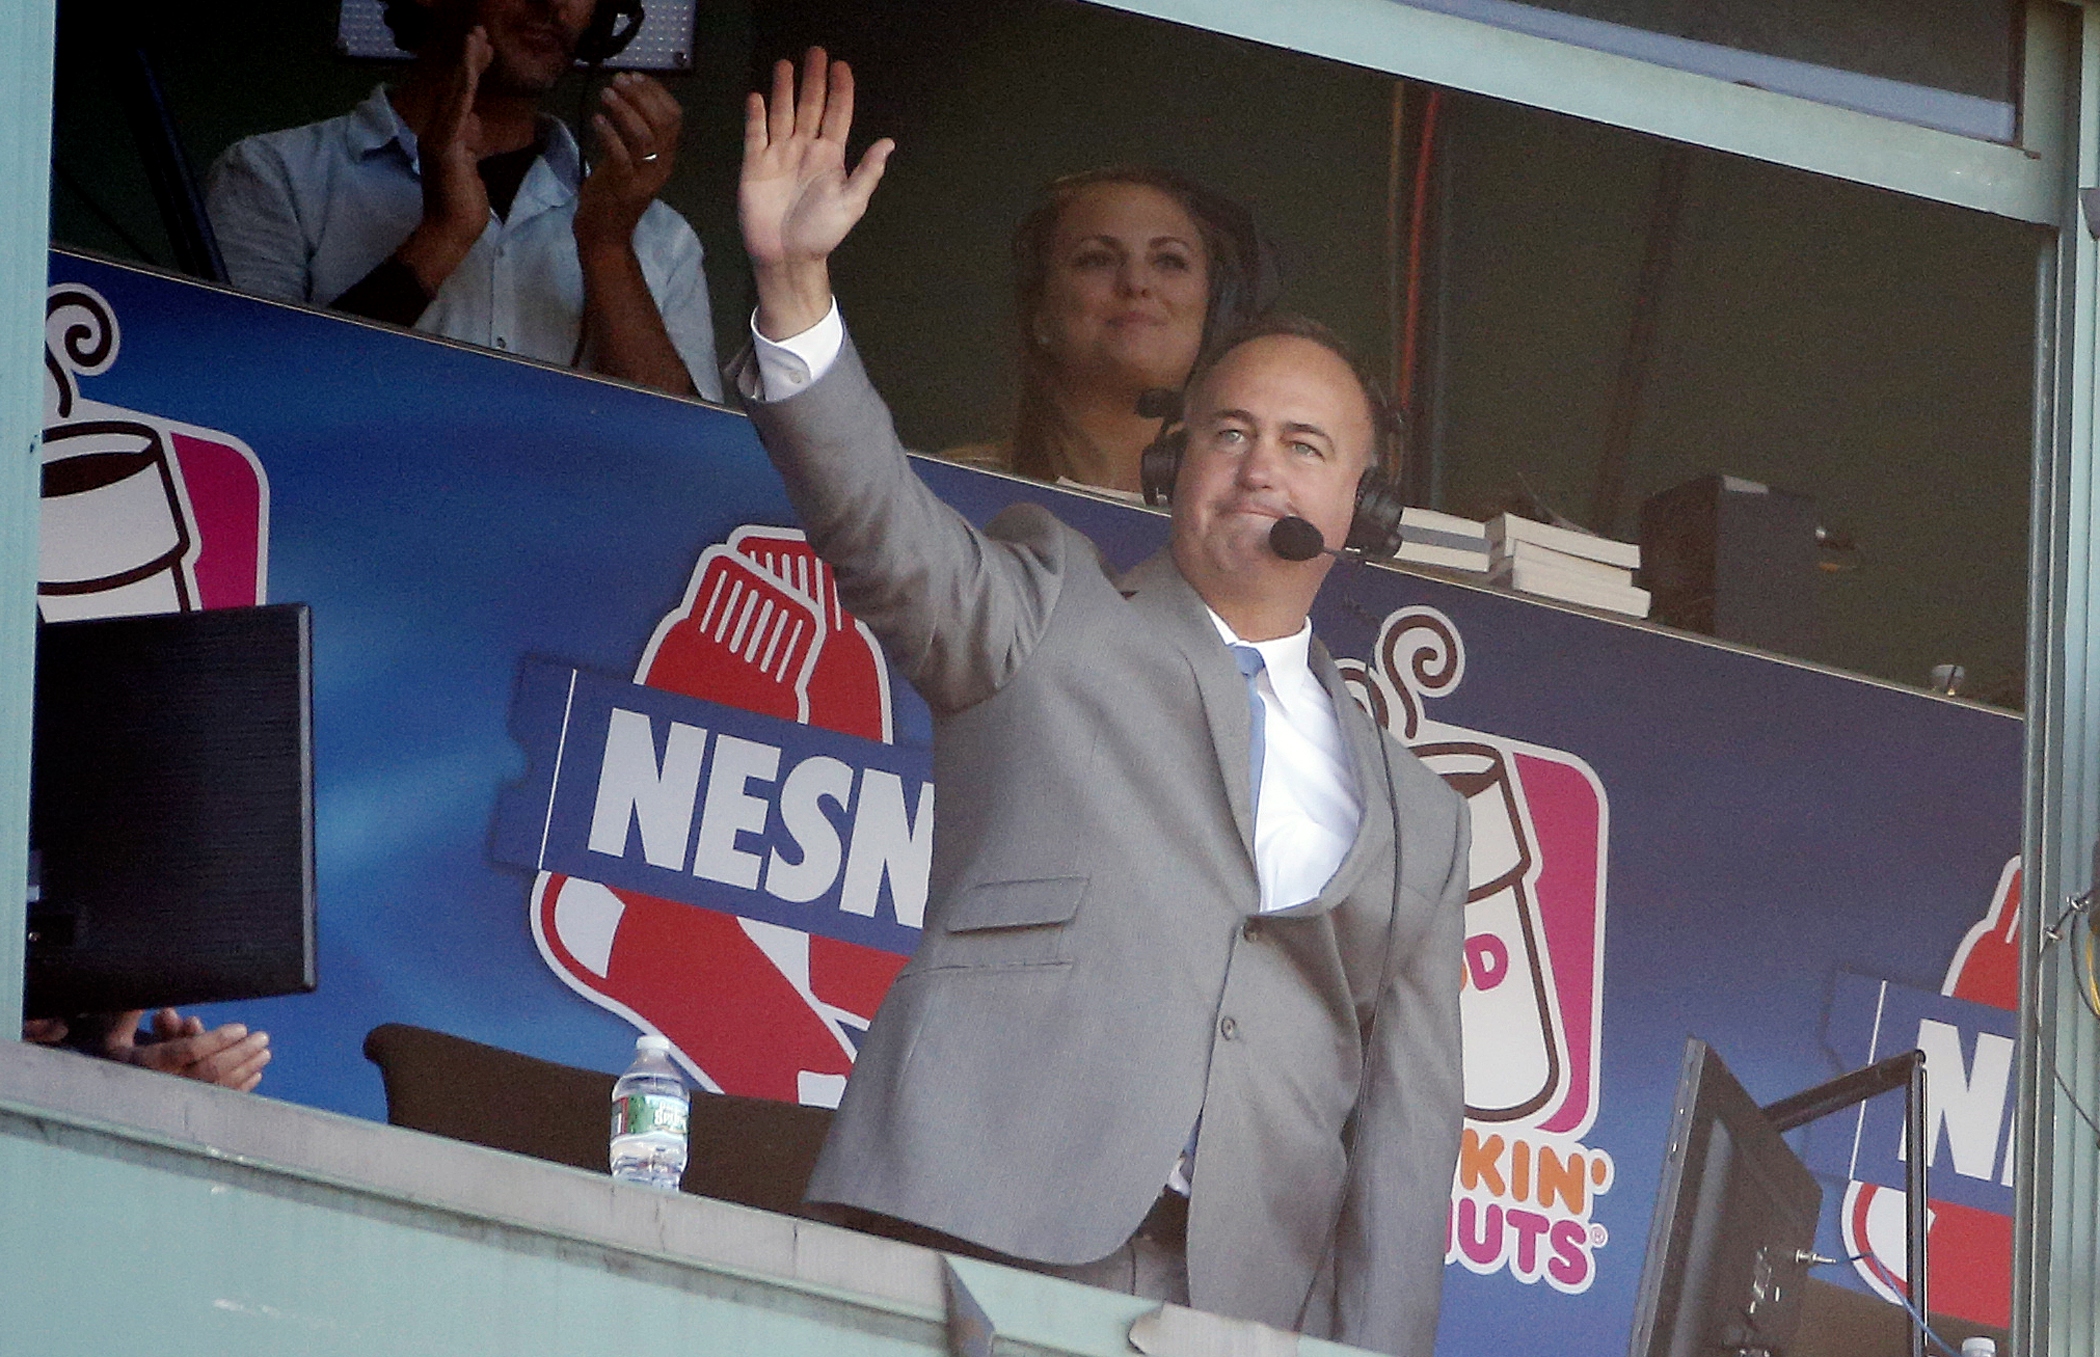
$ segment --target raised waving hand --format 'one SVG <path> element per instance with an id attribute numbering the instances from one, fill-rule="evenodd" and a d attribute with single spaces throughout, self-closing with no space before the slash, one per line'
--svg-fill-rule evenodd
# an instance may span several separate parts
<path id="1" fill-rule="evenodd" d="M 812 48 L 805 57 L 798 96 L 795 68 L 785 59 L 775 64 L 771 101 L 754 91 L 747 99 L 744 155 L 739 190 L 740 224 L 758 287 L 758 329 L 770 339 L 786 339 L 820 322 L 831 306 L 827 258 L 861 218 L 895 144 L 886 137 L 872 144 L 849 174 L 846 167 L 846 144 L 853 113 L 853 77 L 846 62 L 830 62 L 822 48 Z"/>

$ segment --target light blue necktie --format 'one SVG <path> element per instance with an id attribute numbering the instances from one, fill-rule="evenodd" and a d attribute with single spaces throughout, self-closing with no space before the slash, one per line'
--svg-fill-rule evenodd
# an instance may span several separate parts
<path id="1" fill-rule="evenodd" d="M 1265 705 L 1258 690 L 1257 679 L 1265 665 L 1261 652 L 1250 645 L 1236 644 L 1230 647 L 1238 669 L 1246 681 L 1250 704 L 1250 766 L 1253 807 L 1257 809 L 1261 790 L 1265 750 Z"/>

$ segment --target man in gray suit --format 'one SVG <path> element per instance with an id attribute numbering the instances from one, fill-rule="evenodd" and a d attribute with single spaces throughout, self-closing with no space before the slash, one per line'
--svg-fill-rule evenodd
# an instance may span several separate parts
<path id="1" fill-rule="evenodd" d="M 813 545 L 836 569 L 842 596 L 932 708 L 940 808 L 923 940 L 875 1017 L 809 1190 L 810 1199 L 909 1224 L 925 1237 L 1095 1282 L 1401 1354 L 1433 1348 L 1462 1101 L 1458 1006 L 1469 835 L 1462 801 L 1356 707 L 1306 617 L 1333 558 L 1286 562 L 1268 544 L 1276 519 L 1294 513 L 1341 541 L 1379 438 L 1370 387 L 1321 330 L 1289 325 L 1230 346 L 1191 378 L 1169 549 L 1118 578 L 1086 539 L 1037 506 L 1015 506 L 979 532 L 932 495 L 912 471 L 837 317 L 826 259 L 863 213 L 892 147 L 879 141 L 848 175 L 851 73 L 812 51 L 798 96 L 789 63 L 777 67 L 771 101 L 751 95 L 739 208 L 760 297 L 739 384 Z"/>

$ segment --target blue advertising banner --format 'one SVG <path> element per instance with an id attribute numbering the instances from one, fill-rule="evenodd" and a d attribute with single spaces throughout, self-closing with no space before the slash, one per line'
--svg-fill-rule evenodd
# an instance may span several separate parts
<path id="1" fill-rule="evenodd" d="M 638 1029 L 665 1033 L 696 1082 L 730 1092 L 835 1105 L 863 1033 L 921 923 L 936 801 L 926 708 L 890 670 L 799 534 L 777 479 L 740 414 L 60 252 L 51 261 L 42 606 L 45 617 L 302 600 L 314 609 L 320 991 L 220 1007 L 203 1016 L 268 1028 L 276 1054 L 263 1093 L 366 1117 L 385 1116 L 381 1083 L 359 1048 L 373 1025 L 410 1022 L 572 1065 L 622 1069 Z M 2009 715 L 1450 580 L 1349 563 L 1333 571 L 1313 619 L 1367 709 L 1469 798 L 1475 828 L 1463 1002 L 1467 1120 L 1446 1238 L 1445 1354 L 1553 1354 L 1625 1348 L 1685 1036 L 1708 1040 L 1761 1102 L 1897 1051 L 1924 1045 L 1932 1076 L 1934 1308 L 2002 1326 L 2009 1299 L 2008 1141 L 2019 881 L 2021 724 Z M 1822 1253 L 1862 1259 L 1824 1278 L 1889 1295 L 1902 1283 L 1900 1114 L 1892 1101 L 1795 1137 L 1826 1191 Z M 1163 544 L 1160 514 L 957 465 L 921 461 L 934 490 L 977 523 L 1022 498 L 1046 504 L 1128 566 Z M 50 474 L 51 466 L 91 456 L 106 474 Z"/>

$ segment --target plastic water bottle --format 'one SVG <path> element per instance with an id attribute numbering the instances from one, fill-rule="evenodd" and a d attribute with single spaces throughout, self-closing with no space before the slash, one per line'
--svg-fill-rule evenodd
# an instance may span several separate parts
<path id="1" fill-rule="evenodd" d="M 670 1057 L 670 1040 L 657 1034 L 638 1037 L 634 1062 L 615 1084 L 612 1097 L 609 1162 L 613 1178 L 673 1191 L 678 1190 L 688 1155 L 689 1089 Z"/>
<path id="2" fill-rule="evenodd" d="M 1997 1351 L 1995 1340 L 1980 1336 L 1963 1339 L 1961 1346 L 1962 1357 L 1996 1357 Z"/>

